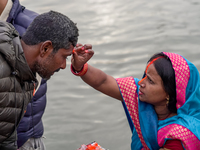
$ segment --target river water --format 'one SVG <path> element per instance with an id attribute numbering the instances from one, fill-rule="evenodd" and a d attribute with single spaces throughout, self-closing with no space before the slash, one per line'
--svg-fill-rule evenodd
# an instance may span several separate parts
<path id="1" fill-rule="evenodd" d="M 133 76 L 138 78 L 142 77 L 148 58 L 154 53 L 162 51 L 175 52 L 181 54 L 196 65 L 200 71 L 200 0 L 112 0 L 33 0 L 21 0 L 21 3 L 29 9 L 42 13 L 51 10 L 58 11 L 66 15 L 76 22 L 80 32 L 79 42 L 84 44 L 88 43 L 92 44 L 95 55 L 88 63 L 115 77 Z M 44 136 L 46 137 L 45 142 L 47 150 L 76 150 L 82 144 L 86 144 L 96 140 L 102 146 L 111 150 L 129 150 L 131 141 L 131 133 L 124 111 L 120 102 L 96 91 L 87 85 L 78 77 L 72 75 L 69 68 L 70 64 L 70 57 L 67 61 L 68 65 L 66 69 L 55 74 L 48 82 L 48 88 L 47 97 L 48 101 L 45 113 L 43 119 L 45 130 Z"/>

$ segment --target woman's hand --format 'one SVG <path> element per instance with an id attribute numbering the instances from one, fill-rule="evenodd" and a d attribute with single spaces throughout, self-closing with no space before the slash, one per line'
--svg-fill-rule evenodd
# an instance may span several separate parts
<path id="1" fill-rule="evenodd" d="M 78 43 L 74 49 L 73 51 L 73 55 L 71 61 L 72 65 L 76 71 L 80 71 L 85 63 L 93 56 L 94 52 L 92 49 L 92 45 L 91 44 L 87 44 L 83 45 L 79 43 Z"/>

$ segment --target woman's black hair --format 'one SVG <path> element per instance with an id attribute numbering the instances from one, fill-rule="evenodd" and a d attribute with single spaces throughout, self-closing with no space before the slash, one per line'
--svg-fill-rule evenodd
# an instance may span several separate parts
<path id="1" fill-rule="evenodd" d="M 153 63 L 157 72 L 160 76 L 163 82 L 165 91 L 169 94 L 169 99 L 168 108 L 170 112 L 177 113 L 176 102 L 177 104 L 176 95 L 176 88 L 175 73 L 170 60 L 167 56 L 162 53 L 158 53 L 151 57 L 149 61 L 150 61 L 160 56 L 164 56 L 158 59 Z"/>

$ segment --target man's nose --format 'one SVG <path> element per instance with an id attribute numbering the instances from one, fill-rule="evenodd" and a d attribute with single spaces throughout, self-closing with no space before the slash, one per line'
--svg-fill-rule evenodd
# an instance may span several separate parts
<path id="1" fill-rule="evenodd" d="M 62 64 L 60 68 L 63 69 L 65 69 L 67 64 L 66 59 Z"/>

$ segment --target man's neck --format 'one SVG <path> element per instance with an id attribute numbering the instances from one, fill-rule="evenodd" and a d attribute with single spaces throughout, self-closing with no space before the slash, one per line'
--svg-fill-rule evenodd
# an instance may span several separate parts
<path id="1" fill-rule="evenodd" d="M 39 50 L 41 44 L 33 45 L 29 45 L 25 44 L 25 43 L 22 39 L 21 42 L 22 47 L 27 63 L 29 66 L 32 72 L 35 72 L 34 67 L 34 65 L 33 67 L 35 61 L 36 61 L 38 56 L 39 56 L 40 51 Z"/>
<path id="2" fill-rule="evenodd" d="M 0 15 L 1 15 L 8 1 L 9 0 L 0 0 Z"/>

